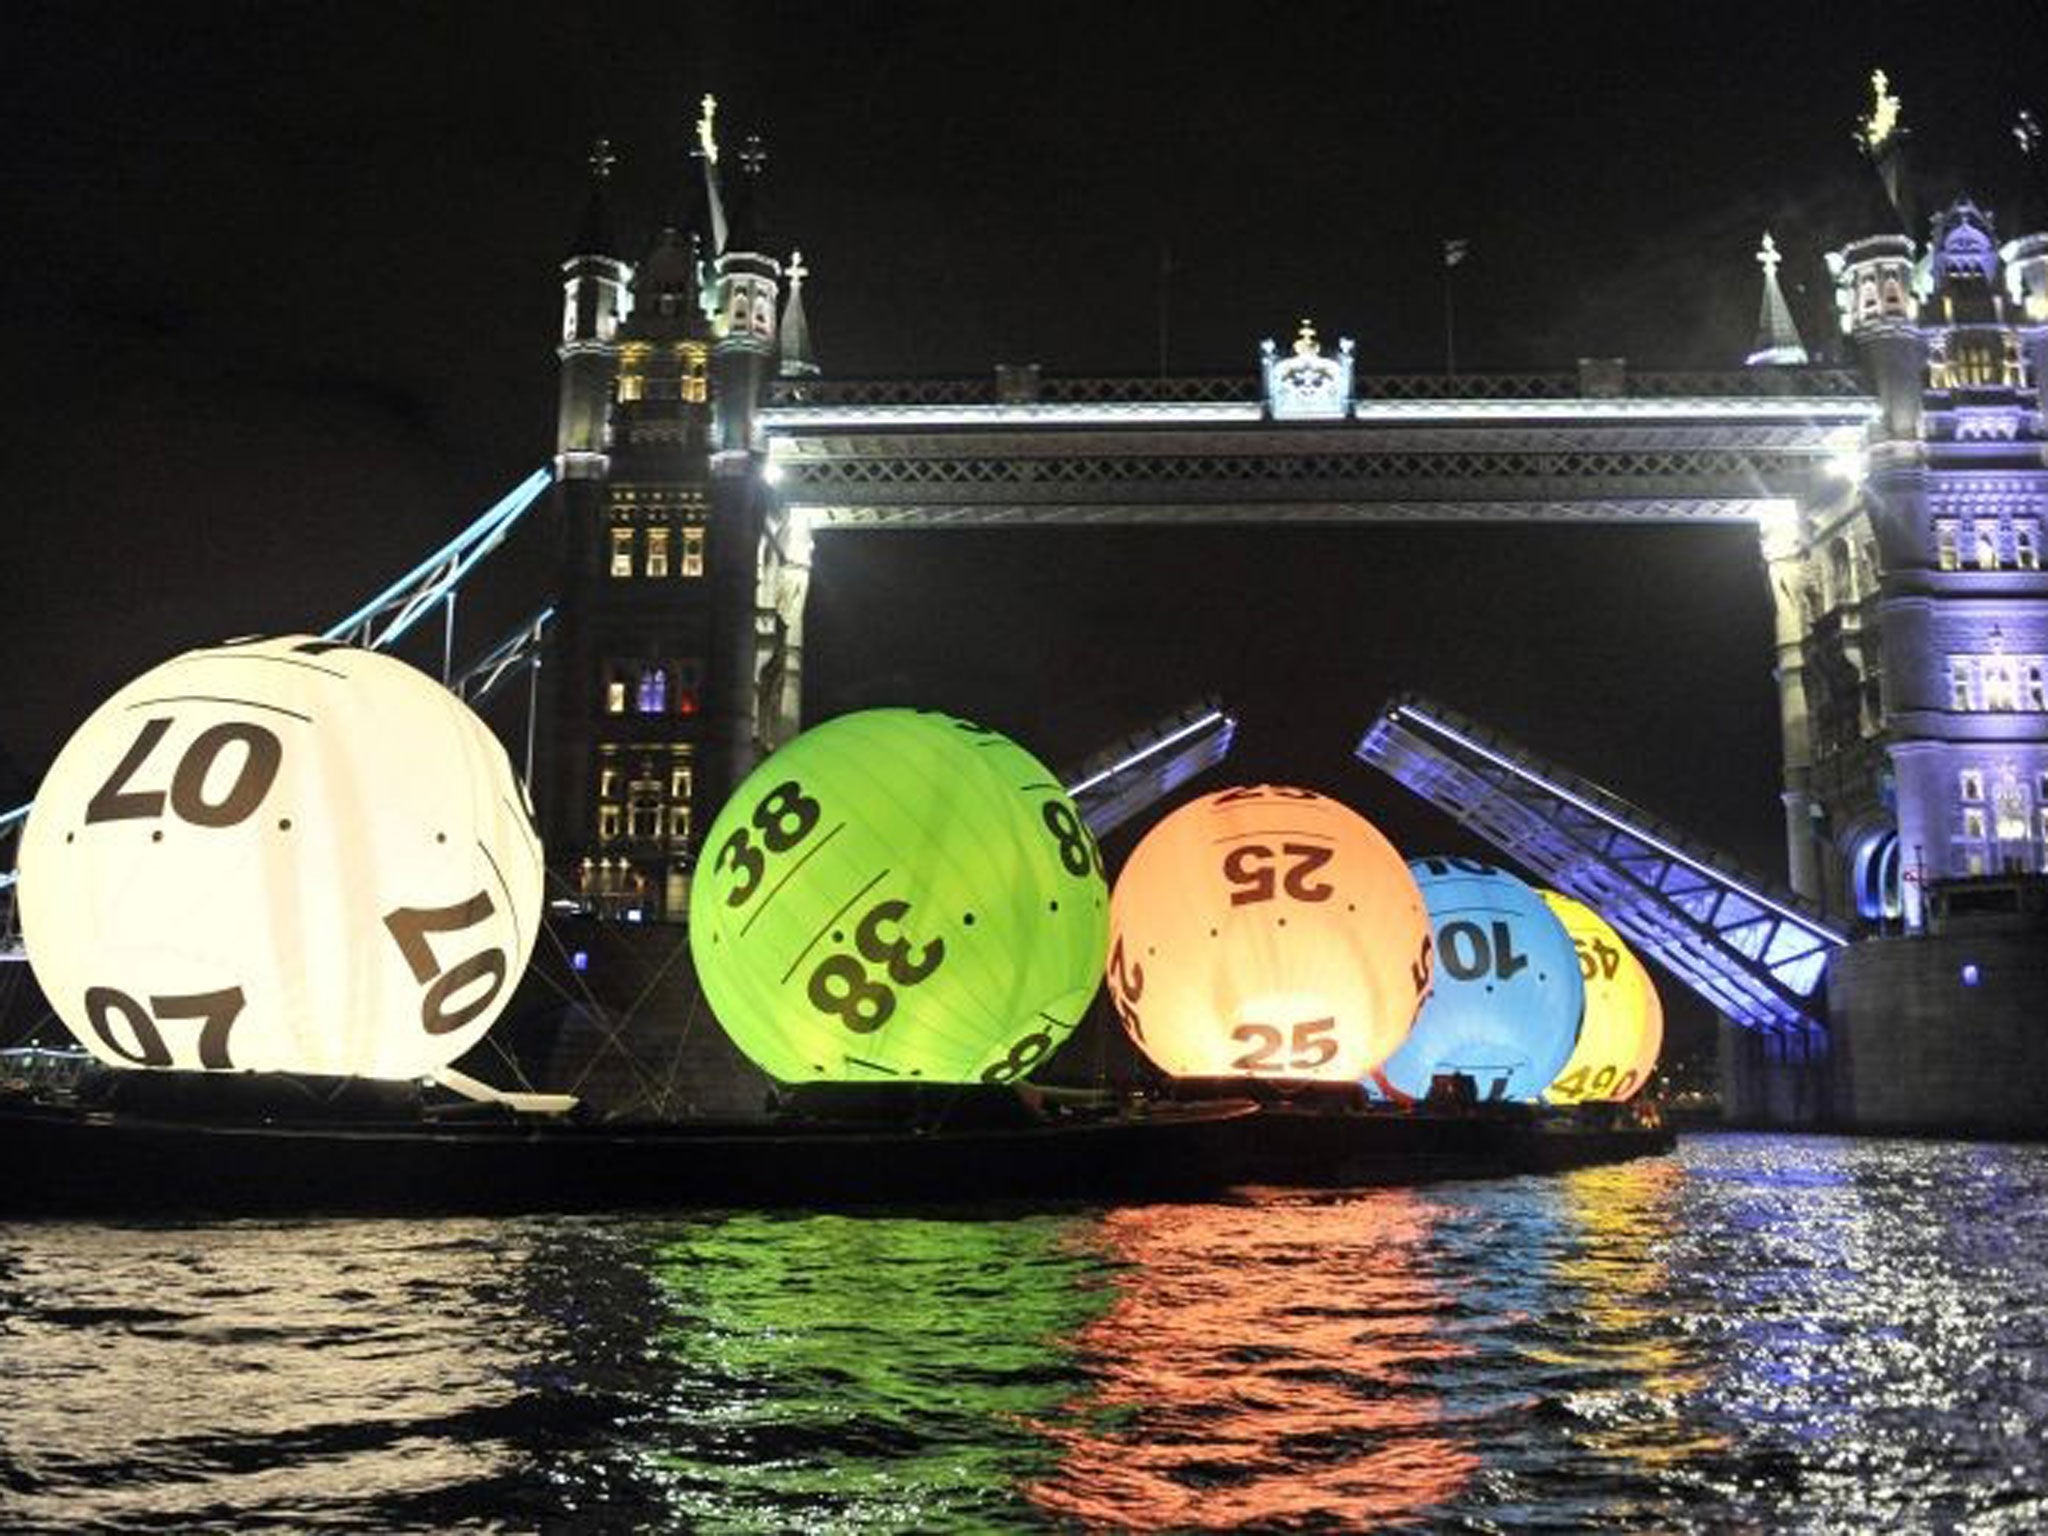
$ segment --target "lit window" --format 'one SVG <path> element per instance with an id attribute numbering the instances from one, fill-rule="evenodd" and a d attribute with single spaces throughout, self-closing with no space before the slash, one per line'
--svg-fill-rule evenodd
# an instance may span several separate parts
<path id="1" fill-rule="evenodd" d="M 1995 711 L 2009 711 L 2015 708 L 2014 682 L 2010 663 L 2003 658 L 1994 658 L 1986 664 L 1984 675 L 1984 708 Z"/>
<path id="2" fill-rule="evenodd" d="M 1981 807 L 1972 806 L 1964 808 L 1963 817 L 1963 834 L 1966 839 L 1981 841 L 1985 838 L 1986 832 L 1985 813 Z"/>
<path id="3" fill-rule="evenodd" d="M 623 714 L 625 710 L 626 695 L 625 682 L 621 679 L 615 678 L 608 681 L 606 685 L 605 706 L 607 714 Z"/>
<path id="4" fill-rule="evenodd" d="M 668 674 L 666 669 L 661 667 L 642 668 L 639 678 L 636 696 L 636 710 L 642 714 L 659 714 L 665 712 L 668 692 Z"/>
<path id="5" fill-rule="evenodd" d="M 634 534 L 632 528 L 614 526 L 610 532 L 610 575 L 615 578 L 631 577 L 633 573 Z"/>
<path id="6" fill-rule="evenodd" d="M 1954 518 L 1942 518 L 1936 520 L 1937 565 L 1942 571 L 1959 569 L 1958 524 Z"/>
<path id="7" fill-rule="evenodd" d="M 630 784 L 627 812 L 627 834 L 631 840 L 659 840 L 663 835 L 666 810 L 661 798 L 659 781 L 636 779 Z"/>
<path id="8" fill-rule="evenodd" d="M 1967 711 L 1973 709 L 1970 664 L 1963 659 L 1957 658 L 1951 661 L 1951 708 L 1956 711 Z"/>
<path id="9" fill-rule="evenodd" d="M 2048 687 L 2044 687 L 2043 663 L 2036 661 L 2028 664 L 2026 671 L 2026 709 L 2037 712 L 2048 710 Z"/>
<path id="10" fill-rule="evenodd" d="M 680 574 L 687 578 L 701 577 L 704 573 L 705 532 L 702 526 L 689 526 L 682 529 Z"/>
<path id="11" fill-rule="evenodd" d="M 666 527 L 654 527 L 647 530 L 647 545 L 645 573 L 648 577 L 656 578 L 667 577 L 669 570 L 670 530 Z"/>
<path id="12" fill-rule="evenodd" d="M 691 808 L 685 804 L 671 806 L 668 811 L 668 835 L 670 843 L 679 844 L 687 842 L 691 825 Z"/>
<path id="13" fill-rule="evenodd" d="M 2014 531 L 2015 559 L 2019 569 L 2034 570 L 2039 569 L 2039 525 L 2031 521 L 2015 523 Z"/>
<path id="14" fill-rule="evenodd" d="M 642 377 L 637 374 L 621 374 L 618 379 L 618 400 L 622 402 L 636 402 L 642 399 L 644 386 Z"/>
<path id="15" fill-rule="evenodd" d="M 1995 800 L 1995 822 L 1997 837 L 2002 842 L 2020 842 L 2026 840 L 2028 833 L 2027 808 L 2024 795 L 2016 779 L 2008 775 L 2001 780 Z"/>
<path id="16" fill-rule="evenodd" d="M 680 763 L 672 766 L 669 796 L 672 803 L 685 804 L 691 799 L 693 791 L 693 768 L 687 763 Z"/>
<path id="17" fill-rule="evenodd" d="M 685 353 L 685 370 L 681 384 L 682 397 L 686 402 L 702 404 L 707 398 L 706 364 L 704 355 L 700 352 Z"/>
<path id="18" fill-rule="evenodd" d="M 611 800 L 617 798 L 619 787 L 619 770 L 615 763 L 607 761 L 601 764 L 599 771 L 598 794 L 600 800 Z"/>
<path id="19" fill-rule="evenodd" d="M 598 838 L 601 843 L 608 843 L 616 840 L 619 836 L 621 823 L 621 808 L 616 804 L 601 804 L 598 809 Z"/>
<path id="20" fill-rule="evenodd" d="M 1966 873 L 1971 876 L 1982 876 L 1985 872 L 1985 861 L 1983 853 L 1978 850 L 1971 850 L 1966 857 Z"/>
<path id="21" fill-rule="evenodd" d="M 1981 529 L 1977 532 L 1975 545 L 1977 569 L 1986 571 L 1998 569 L 1998 559 L 1995 539 L 1990 529 Z"/>
<path id="22" fill-rule="evenodd" d="M 1984 779 L 1981 769 L 1963 769 L 1959 775 L 1959 787 L 1961 799 L 1966 802 L 1981 802 L 1984 797 Z"/>

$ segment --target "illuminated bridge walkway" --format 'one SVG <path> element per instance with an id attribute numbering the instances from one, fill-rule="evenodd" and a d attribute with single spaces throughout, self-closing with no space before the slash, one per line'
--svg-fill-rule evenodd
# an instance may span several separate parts
<path id="1" fill-rule="evenodd" d="M 1733 863 L 1598 787 L 1437 704 L 1411 696 L 1389 705 L 1364 733 L 1356 754 L 1450 815 L 1554 887 L 1594 908 L 1621 933 L 1733 1022 L 1772 1032 L 1805 1032 L 1824 1027 L 1816 996 L 1828 956 L 1848 938 L 1795 896 L 1736 868 Z"/>
<path id="2" fill-rule="evenodd" d="M 1431 521 L 1753 522 L 1802 495 L 1830 464 L 1858 448 L 1877 405 L 1858 373 L 1789 367 L 1717 374 L 1632 374 L 1588 368 L 1576 375 L 1361 376 L 1327 411 L 1281 417 L 1255 377 L 1053 379 L 1026 373 L 978 380 L 778 381 L 762 414 L 777 499 L 816 527 L 1194 522 Z"/>

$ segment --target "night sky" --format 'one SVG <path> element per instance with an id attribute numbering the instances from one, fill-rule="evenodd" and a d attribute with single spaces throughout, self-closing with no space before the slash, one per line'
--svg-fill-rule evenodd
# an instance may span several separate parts
<path id="1" fill-rule="evenodd" d="M 1639 367 L 1731 367 L 1746 350 L 1756 311 L 1758 234 L 1773 230 L 1809 346 L 1833 346 L 1820 252 L 1868 227 L 1874 180 L 1849 141 L 1875 64 L 1890 69 L 1928 197 L 1961 189 L 2010 205 L 2013 109 L 2043 105 L 2040 6 L 1644 4 L 934 5 L 376 6 L 335 4 L 10 5 L 5 19 L 7 515 L 0 799 L 24 799 L 65 733 L 117 683 L 185 646 L 239 633 L 322 628 L 411 564 L 552 452 L 560 261 L 577 224 L 590 139 L 614 140 L 624 253 L 635 258 L 696 170 L 685 154 L 700 93 L 718 92 L 724 140 L 758 130 L 770 145 L 769 229 L 813 268 L 806 305 L 828 375 L 984 374 L 998 360 L 1036 360 L 1049 373 L 1147 373 L 1159 367 L 1162 251 L 1169 253 L 1167 367 L 1251 375 L 1258 341 L 1312 315 L 1326 336 L 1354 336 L 1363 372 L 1442 368 L 1441 240 L 1470 240 L 1456 295 L 1460 368 L 1569 370 L 1580 355 L 1624 355 Z M 1155 529 L 827 534 L 813 585 L 810 712 L 901 701 L 976 713 L 1061 764 L 1201 692 L 1220 692 L 1246 721 L 1234 776 L 1292 779 L 1343 795 L 1412 848 L 1460 845 L 1446 823 L 1349 758 L 1359 727 L 1394 688 L 1430 691 L 1760 865 L 1783 868 L 1767 602 L 1748 529 Z M 465 634 L 478 647 L 547 592 L 546 530 L 536 530 L 465 604 Z"/>

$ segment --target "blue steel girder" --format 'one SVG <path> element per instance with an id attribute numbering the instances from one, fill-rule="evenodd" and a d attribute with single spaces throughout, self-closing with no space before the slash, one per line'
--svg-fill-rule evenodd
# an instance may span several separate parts
<path id="1" fill-rule="evenodd" d="M 1097 754 L 1078 770 L 1061 776 L 1094 835 L 1103 837 L 1229 753 L 1238 721 L 1212 700 L 1205 701 L 1168 716 Z"/>
<path id="2" fill-rule="evenodd" d="M 323 637 L 370 649 L 388 649 L 439 603 L 452 595 L 473 568 L 502 544 L 510 531 L 553 481 L 553 470 L 545 466 L 536 471 L 448 543 L 367 603 L 323 631 Z"/>
<path id="3" fill-rule="evenodd" d="M 1740 870 L 1736 864 L 1581 778 L 1433 703 L 1410 697 L 1389 705 L 1367 730 L 1356 752 L 1565 893 L 1586 902 L 1721 1013 L 1749 1027 L 1794 1033 L 1823 1027 L 1815 997 L 1829 953 L 1848 939 L 1790 894 Z"/>

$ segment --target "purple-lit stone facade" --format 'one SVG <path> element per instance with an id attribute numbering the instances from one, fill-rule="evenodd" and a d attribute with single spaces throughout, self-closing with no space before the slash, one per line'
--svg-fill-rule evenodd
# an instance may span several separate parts
<path id="1" fill-rule="evenodd" d="M 1800 508 L 1795 526 L 1766 532 L 1766 554 L 1780 611 L 1780 675 L 1784 698 L 1788 827 L 1795 884 L 1833 912 L 1920 929 L 1926 889 L 1941 882 L 2048 871 L 2048 465 L 2041 376 L 2048 343 L 2048 238 L 2032 236 L 1998 246 L 1991 216 L 1962 201 L 1935 217 L 1925 249 L 1892 234 L 1854 242 L 1830 256 L 1841 319 L 1880 395 L 1863 462 L 1818 489 Z"/>

